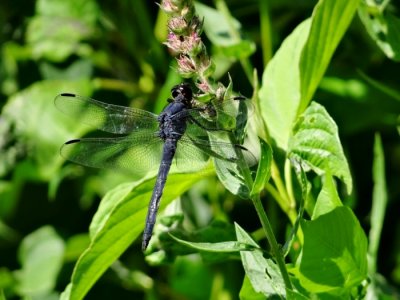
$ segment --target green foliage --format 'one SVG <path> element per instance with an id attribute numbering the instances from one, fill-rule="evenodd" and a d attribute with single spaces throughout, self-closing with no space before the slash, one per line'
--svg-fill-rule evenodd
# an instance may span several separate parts
<path id="1" fill-rule="evenodd" d="M 72 119 L 54 107 L 54 98 L 62 92 L 74 93 L 113 104 L 131 106 L 158 112 L 165 106 L 171 86 L 181 81 L 182 54 L 175 61 L 164 45 L 168 36 L 167 17 L 152 1 L 117 1 L 109 4 L 98 1 L 35 0 L 17 7 L 11 0 L 0 3 L 1 44 L 0 65 L 0 299 L 238 299 L 395 299 L 399 297 L 400 275 L 398 201 L 400 93 L 397 82 L 400 47 L 400 8 L 395 1 L 348 0 L 290 1 L 206 1 L 195 3 L 196 12 L 204 22 L 202 39 L 212 62 L 198 77 L 187 71 L 186 77 L 196 78 L 200 92 L 203 79 L 214 93 L 203 94 L 199 101 L 210 100 L 210 94 L 225 100 L 239 94 L 251 96 L 253 108 L 240 103 L 236 116 L 220 113 L 220 123 L 231 130 L 221 134 L 210 134 L 209 139 L 244 142 L 245 151 L 232 150 L 240 160 L 232 162 L 214 158 L 213 166 L 196 173 L 170 174 L 163 195 L 154 235 L 146 252 L 141 253 L 139 243 L 154 182 L 154 172 L 140 179 L 108 170 L 97 171 L 67 162 L 60 156 L 60 146 L 67 140 L 84 136 L 99 136 L 84 118 L 104 120 L 104 116 L 86 114 L 78 107 Z M 124 157 L 121 163 L 139 168 L 137 158 Z M 200 69 L 202 59 L 191 54 Z"/>
<path id="2" fill-rule="evenodd" d="M 290 139 L 288 148 L 289 156 L 303 162 L 311 169 L 319 175 L 323 174 L 328 171 L 344 181 L 350 194 L 352 188 L 352 181 L 350 172 L 340 141 L 337 127 L 333 119 L 332 120 L 324 108 L 317 103 L 313 102 L 299 118 L 293 129 L 293 134 Z"/>

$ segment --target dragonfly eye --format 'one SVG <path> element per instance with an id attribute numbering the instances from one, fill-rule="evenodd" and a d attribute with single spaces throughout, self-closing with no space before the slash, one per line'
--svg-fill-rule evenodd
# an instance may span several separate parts
<path id="1" fill-rule="evenodd" d="M 182 95 L 186 101 L 191 101 L 192 97 L 192 90 L 189 84 L 185 83 L 181 83 L 181 84 L 174 86 L 171 91 L 172 97 L 175 98 L 179 96 L 180 95 Z"/>

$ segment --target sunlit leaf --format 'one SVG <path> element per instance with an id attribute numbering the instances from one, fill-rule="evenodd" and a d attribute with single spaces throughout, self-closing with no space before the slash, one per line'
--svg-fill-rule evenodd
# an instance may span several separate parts
<path id="1" fill-rule="evenodd" d="M 292 127 L 299 113 L 304 111 L 311 99 L 323 75 L 336 48 L 352 19 L 358 4 L 359 0 L 324 0 L 317 3 L 311 18 L 301 23 L 283 43 L 264 71 L 261 88 L 259 92 L 260 107 L 263 119 L 268 129 L 269 134 L 279 148 L 286 150 Z"/>
<path id="2" fill-rule="evenodd" d="M 260 139 L 261 149 L 261 156 L 260 161 L 258 166 L 255 180 L 252 188 L 251 195 L 257 194 L 261 192 L 268 181 L 271 175 L 272 150 L 272 149 L 269 145 L 269 144 Z"/>
<path id="3" fill-rule="evenodd" d="M 346 184 L 347 190 L 350 193 L 352 189 L 352 180 L 348 164 L 342 148 L 338 134 L 338 128 L 334 121 L 329 115 L 323 106 L 313 102 L 307 109 L 298 121 L 293 131 L 293 136 L 290 140 L 289 147 L 289 155 L 304 163 L 309 168 L 318 174 L 322 174 L 329 172 L 333 175 L 338 177 Z"/>
<path id="4" fill-rule="evenodd" d="M 262 293 L 258 292 L 255 291 L 248 277 L 248 276 L 245 275 L 244 278 L 240 292 L 239 297 L 242 300 L 263 300 L 266 298 L 265 297 Z"/>
<path id="5" fill-rule="evenodd" d="M 336 208 L 342 206 L 342 203 L 338 195 L 334 180 L 329 172 L 325 174 L 324 183 L 321 191 L 318 196 L 317 201 L 315 205 L 311 219 L 314 220 L 319 217 L 325 214 L 330 212 Z"/>
<path id="6" fill-rule="evenodd" d="M 82 299 L 91 287 L 108 267 L 123 253 L 140 234 L 144 227 L 145 218 L 147 211 L 147 206 L 154 187 L 154 180 L 148 180 L 141 183 L 131 184 L 124 184 L 117 187 L 104 197 L 104 203 L 101 204 L 98 213 L 94 218 L 91 228 L 91 236 L 92 240 L 90 245 L 80 258 L 76 264 L 72 278 L 70 290 L 70 295 L 71 299 Z M 161 209 L 192 186 L 195 183 L 206 175 L 202 173 L 200 174 L 173 174 L 169 175 L 161 203 Z"/>
<path id="7" fill-rule="evenodd" d="M 361 0 L 322 0 L 315 6 L 312 17 L 312 23 L 307 41 L 302 52 L 299 66 L 300 70 L 301 100 L 297 112 L 301 113 L 305 110 L 312 98 L 331 60 L 333 54 L 350 24 Z"/>

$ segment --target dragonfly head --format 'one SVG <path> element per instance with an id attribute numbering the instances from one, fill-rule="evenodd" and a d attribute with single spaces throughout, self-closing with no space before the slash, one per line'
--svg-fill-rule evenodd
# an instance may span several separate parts
<path id="1" fill-rule="evenodd" d="M 193 95 L 192 90 L 189 84 L 187 83 L 182 83 L 175 86 L 171 89 L 171 93 L 174 100 L 175 101 L 179 101 L 189 106 L 191 103 L 191 102 Z"/>

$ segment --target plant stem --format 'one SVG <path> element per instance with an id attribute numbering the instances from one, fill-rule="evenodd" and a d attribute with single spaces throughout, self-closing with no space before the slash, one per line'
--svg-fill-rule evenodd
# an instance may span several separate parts
<path id="1" fill-rule="evenodd" d="M 260 9 L 260 23 L 261 35 L 260 33 L 261 41 L 261 46 L 263 57 L 263 61 L 264 67 L 266 66 L 272 57 L 273 56 L 272 51 L 272 45 L 271 22 L 270 18 L 268 5 L 268 1 L 261 0 L 259 1 Z"/>
<path id="2" fill-rule="evenodd" d="M 271 252 L 272 252 L 282 276 L 284 282 L 287 289 L 292 290 L 292 286 L 284 261 L 284 259 L 281 252 L 275 237 L 270 223 L 260 200 L 259 194 L 252 196 L 251 199 L 255 207 L 257 213 L 260 220 L 266 236 L 271 248 Z"/>
<path id="3" fill-rule="evenodd" d="M 250 197 L 256 210 L 257 214 L 259 218 L 265 234 L 269 243 L 274 257 L 279 268 L 286 287 L 288 290 L 292 290 L 291 282 L 285 265 L 284 259 L 281 252 L 275 237 L 270 223 L 264 209 L 260 199 L 259 194 L 257 194 L 251 197 Z M 249 169 L 246 163 L 241 150 L 237 149 L 236 151 L 239 158 L 238 162 L 238 166 L 240 171 L 244 178 L 246 185 L 250 191 L 253 184 L 253 180 Z"/>

